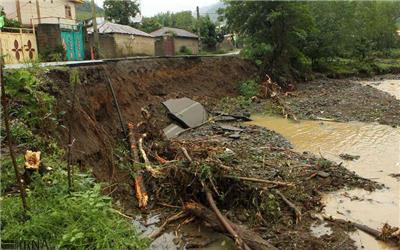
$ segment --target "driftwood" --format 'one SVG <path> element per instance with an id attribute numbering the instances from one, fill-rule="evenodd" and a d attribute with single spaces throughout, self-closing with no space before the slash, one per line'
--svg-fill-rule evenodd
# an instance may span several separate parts
<path id="1" fill-rule="evenodd" d="M 136 197 L 138 201 L 140 209 L 141 208 L 147 208 L 148 198 L 149 200 L 148 195 L 144 184 L 143 177 L 141 171 L 137 172 L 134 178 L 134 184 Z M 136 166 L 139 162 L 139 157 L 138 150 L 136 145 L 136 141 L 134 129 L 134 124 L 132 123 L 128 123 L 129 134 L 128 135 L 130 144 L 130 148 L 132 159 L 132 173 L 136 168 Z"/>
<path id="2" fill-rule="evenodd" d="M 334 218 L 331 216 L 323 216 L 324 220 L 332 222 L 337 222 L 343 224 L 347 224 L 351 225 L 360 230 L 372 236 L 378 240 L 382 240 L 381 241 L 394 243 L 398 245 L 400 245 L 400 233 L 398 228 L 389 226 L 388 224 L 385 224 L 382 229 L 382 231 L 377 230 L 369 227 L 365 225 L 347 220 L 342 219 Z"/>
<path id="3" fill-rule="evenodd" d="M 136 175 L 134 179 L 135 183 L 135 187 L 136 197 L 138 201 L 140 209 L 141 208 L 146 208 L 148 203 L 148 195 L 144 184 L 143 177 L 144 176 L 140 173 Z"/>
<path id="4" fill-rule="evenodd" d="M 279 105 L 282 109 L 282 115 L 287 119 L 290 115 L 293 119 L 293 120 L 297 121 L 297 117 L 295 116 L 293 112 L 280 96 L 280 94 L 282 91 L 281 87 L 275 82 L 273 82 L 271 78 L 267 73 L 266 75 L 266 80 L 261 83 L 261 87 L 260 96 L 262 98 L 270 98 Z"/>
<path id="5" fill-rule="evenodd" d="M 143 140 L 146 136 L 146 134 L 143 134 L 141 138 L 139 139 L 138 144 L 139 150 L 144 161 L 145 166 L 146 170 L 150 172 L 153 176 L 157 175 L 159 172 L 152 167 L 150 162 L 145 151 L 143 147 Z"/>
<path id="6" fill-rule="evenodd" d="M 216 205 L 214 200 L 210 191 L 206 187 L 206 196 L 209 203 L 217 218 L 221 224 L 230 235 L 235 239 L 235 243 L 240 247 L 246 250 L 250 250 L 250 248 L 242 239 L 232 226 L 231 223 L 228 222 L 227 218 L 223 215 L 222 214 Z"/>
<path id="7" fill-rule="evenodd" d="M 295 223 L 298 224 L 301 220 L 302 215 L 300 209 L 297 207 L 280 192 L 281 191 L 275 190 L 275 193 L 279 195 L 286 204 L 294 211 L 295 217 Z"/>
<path id="8" fill-rule="evenodd" d="M 222 177 L 226 178 L 235 179 L 246 181 L 249 181 L 254 182 L 268 184 L 272 184 L 280 186 L 288 186 L 292 187 L 295 185 L 292 183 L 277 181 L 275 181 L 260 179 L 248 177 L 243 177 L 231 176 L 227 175 Z"/>
<path id="9" fill-rule="evenodd" d="M 225 218 L 226 220 L 234 230 L 246 244 L 250 249 L 257 250 L 277 250 L 277 248 L 272 245 L 256 233 L 242 226 L 237 225 L 230 221 L 229 219 Z M 215 213 L 201 204 L 194 202 L 189 202 L 184 205 L 185 212 L 186 211 L 201 219 L 210 227 L 215 230 L 223 233 L 227 232 L 224 226 L 220 222 Z"/>
<path id="10" fill-rule="evenodd" d="M 185 157 L 189 162 L 190 163 L 194 162 L 193 161 L 189 154 L 187 153 L 189 152 L 185 149 L 187 148 L 181 147 L 181 149 Z"/>
<path id="11" fill-rule="evenodd" d="M 180 219 L 188 215 L 187 214 L 187 213 L 183 211 L 180 211 L 180 212 L 166 219 L 162 225 L 157 229 L 151 233 L 148 237 L 152 239 L 155 239 L 161 235 L 167 225 L 172 222 Z"/>

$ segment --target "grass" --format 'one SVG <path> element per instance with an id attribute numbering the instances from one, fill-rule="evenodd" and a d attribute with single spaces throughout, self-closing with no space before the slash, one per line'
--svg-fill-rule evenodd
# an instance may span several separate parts
<path id="1" fill-rule="evenodd" d="M 370 54 L 371 58 L 363 61 L 356 59 L 335 58 L 335 59 L 329 61 L 321 62 L 316 66 L 313 67 L 315 71 L 327 74 L 330 77 L 336 78 L 340 78 L 360 75 L 363 76 L 372 76 L 378 74 L 388 74 L 393 73 L 395 74 L 400 72 L 400 49 L 392 49 L 387 51 L 381 52 L 375 52 Z"/>
<path id="2" fill-rule="evenodd" d="M 41 160 L 44 165 L 53 169 L 42 176 L 36 173 L 31 176 L 32 182 L 28 185 L 27 200 L 30 210 L 24 215 L 19 195 L 15 191 L 15 175 L 8 153 L 4 153 L 1 158 L 1 234 L 2 240 L 37 240 L 44 241 L 52 249 L 146 249 L 150 241 L 140 236 L 135 230 L 132 223 L 118 213 L 114 207 L 111 198 L 102 194 L 101 184 L 95 182 L 91 174 L 74 169 L 72 193 L 68 191 L 68 186 L 65 155 L 64 150 L 59 147 L 56 140 L 45 133 L 54 128 L 54 132 L 60 128 L 59 117 L 53 109 L 55 99 L 41 89 L 42 82 L 34 73 L 27 70 L 12 71 L 6 75 L 7 83 L 7 92 L 12 109 L 11 132 L 14 138 L 18 165 L 22 174 L 25 150 L 29 149 L 41 152 Z M 46 114 L 50 121 L 37 121 L 37 117 L 43 117 Z M 6 138 L 1 137 L 1 143 L 4 148 Z M 6 134 L 2 131 L 2 135 Z"/>

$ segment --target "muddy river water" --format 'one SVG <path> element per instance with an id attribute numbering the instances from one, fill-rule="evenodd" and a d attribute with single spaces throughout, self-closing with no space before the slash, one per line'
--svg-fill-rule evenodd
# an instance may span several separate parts
<path id="1" fill-rule="evenodd" d="M 292 143 L 295 150 L 300 152 L 308 151 L 334 161 L 341 162 L 350 170 L 365 178 L 384 184 L 386 188 L 372 192 L 360 189 L 344 190 L 328 194 L 324 197 L 325 209 L 325 214 L 338 218 L 347 219 L 367 225 L 373 228 L 380 228 L 385 222 L 393 226 L 400 226 L 400 180 L 390 174 L 400 173 L 400 128 L 394 128 L 389 126 L 369 123 L 352 122 L 344 123 L 324 121 L 309 121 L 293 122 L 283 118 L 255 115 L 251 124 L 262 126 L 280 133 Z M 385 244 L 377 241 L 368 235 L 360 231 L 356 231 L 350 235 L 359 249 L 395 249 Z M 361 84 L 369 84 L 400 98 L 400 80 L 386 80 L 379 84 L 371 84 L 365 81 Z M 343 153 L 360 156 L 359 160 L 345 161 L 338 156 Z M 329 228 L 313 228 L 317 234 L 323 232 L 330 233 Z"/>

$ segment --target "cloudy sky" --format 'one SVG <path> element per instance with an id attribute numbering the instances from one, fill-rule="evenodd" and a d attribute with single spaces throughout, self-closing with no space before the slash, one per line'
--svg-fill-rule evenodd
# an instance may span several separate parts
<path id="1" fill-rule="evenodd" d="M 138 0 L 140 4 L 142 15 L 147 17 L 152 16 L 161 12 L 168 12 L 166 11 L 176 12 L 186 10 L 190 10 L 194 12 L 196 10 L 196 6 L 200 7 L 210 5 L 219 2 L 219 0 Z M 94 0 L 98 5 L 102 7 L 103 5 L 103 0 Z"/>

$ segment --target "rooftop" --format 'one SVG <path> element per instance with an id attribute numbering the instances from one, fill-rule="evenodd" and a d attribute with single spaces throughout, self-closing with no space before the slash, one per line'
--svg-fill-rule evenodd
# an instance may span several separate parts
<path id="1" fill-rule="evenodd" d="M 135 35 L 149 37 L 153 37 L 153 36 L 147 33 L 129 26 L 125 25 L 117 24 L 109 22 L 105 22 L 99 25 L 98 26 L 98 30 L 100 34 L 114 34 L 112 33 L 124 34 Z M 91 27 L 86 30 L 89 34 L 93 33 L 93 27 Z"/>
<path id="2" fill-rule="evenodd" d="M 194 38 L 198 38 L 199 37 L 195 34 L 185 30 L 176 28 L 166 27 L 164 27 L 160 29 L 150 33 L 151 36 L 158 37 L 163 36 L 167 34 L 174 34 L 175 36 L 182 37 Z"/>

